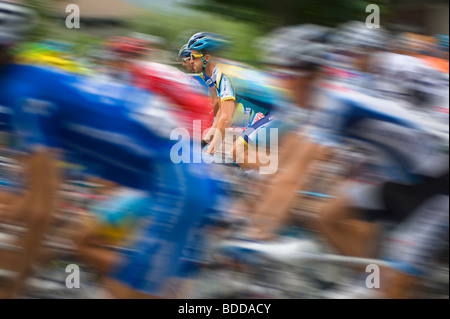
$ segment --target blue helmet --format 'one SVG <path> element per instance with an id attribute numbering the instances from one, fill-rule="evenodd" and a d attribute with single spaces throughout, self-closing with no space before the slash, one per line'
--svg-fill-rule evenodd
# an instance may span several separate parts
<path id="1" fill-rule="evenodd" d="M 228 42 L 222 35 L 206 32 L 200 32 L 195 34 L 190 38 L 186 47 L 190 50 L 205 51 L 203 50 L 211 51 L 215 51 L 220 49 L 226 46 Z"/>
<path id="2" fill-rule="evenodd" d="M 178 57 L 181 58 L 186 57 L 190 57 L 191 52 L 188 48 L 186 43 L 185 45 L 182 46 L 179 51 Z"/>

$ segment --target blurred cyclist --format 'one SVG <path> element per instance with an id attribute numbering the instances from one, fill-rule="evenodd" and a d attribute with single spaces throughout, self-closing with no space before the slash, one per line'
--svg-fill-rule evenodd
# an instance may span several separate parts
<path id="1" fill-rule="evenodd" d="M 190 58 L 191 52 L 187 47 L 187 43 L 180 48 L 178 56 L 181 60 L 183 66 L 189 73 L 193 72 L 193 66 L 190 62 Z"/>
<path id="2" fill-rule="evenodd" d="M 296 190 L 304 189 L 308 170 L 312 169 L 316 160 L 326 154 L 330 157 L 343 145 L 356 145 L 367 150 L 372 158 L 367 172 L 341 188 L 338 198 L 329 202 L 320 214 L 317 225 L 329 243 L 341 253 L 352 256 L 371 257 L 374 253 L 370 246 L 377 234 L 373 221 L 386 220 L 399 224 L 399 232 L 394 234 L 393 244 L 388 258 L 396 263 L 398 272 L 394 272 L 391 286 L 385 286 L 388 297 L 404 297 L 414 281 L 428 269 L 426 263 L 436 250 L 435 243 L 448 233 L 448 155 L 441 152 L 439 139 L 422 125 L 422 121 L 400 105 L 377 94 L 363 85 L 359 84 L 327 91 L 329 99 L 324 101 L 314 120 L 314 125 L 302 133 L 302 137 L 293 149 L 298 151 L 292 162 L 276 181 L 272 192 L 268 193 L 256 214 L 256 218 L 270 217 L 259 222 L 263 232 L 275 233 L 287 220 L 289 208 L 295 197 Z M 333 39 L 349 45 L 347 49 L 351 57 L 355 51 L 358 56 L 368 54 L 383 43 L 373 43 L 375 39 L 383 39 L 378 29 L 367 29 L 363 23 L 352 22 L 343 26 L 337 32 L 343 32 L 342 36 Z M 326 52 L 315 51 L 319 64 L 327 63 L 319 58 L 326 57 Z M 303 39 L 288 38 L 293 49 Z M 314 43 L 310 45 L 303 43 L 306 52 L 315 47 Z M 368 83 L 362 80 L 355 83 Z"/>
<path id="3" fill-rule="evenodd" d="M 130 37 L 122 37 L 116 36 L 108 39 L 103 45 L 105 51 L 105 55 L 103 59 L 107 66 L 106 73 L 112 77 L 112 78 L 123 81 L 126 83 L 131 83 L 132 79 L 129 68 L 131 63 L 136 60 L 143 60 L 149 58 L 151 50 L 151 44 L 150 42 Z"/>
<path id="4" fill-rule="evenodd" d="M 393 38 L 393 45 L 392 52 L 387 51 L 379 53 L 373 56 L 371 67 L 371 72 L 375 74 L 375 87 L 383 94 L 389 97 L 406 104 L 410 108 L 412 112 L 418 112 L 426 121 L 435 126 L 435 129 L 443 134 L 448 134 L 449 117 L 448 112 L 449 96 L 448 77 L 448 61 L 430 55 L 434 54 L 433 43 L 427 43 L 428 51 L 422 51 L 420 46 L 417 46 L 415 38 L 409 33 L 401 33 Z"/>
<path id="5" fill-rule="evenodd" d="M 190 54 L 191 56 L 190 50 L 187 49 L 187 43 L 180 48 L 178 55 L 178 58 L 181 59 L 182 64 L 183 68 L 187 71 L 188 74 L 192 75 L 190 78 L 193 86 L 205 92 L 205 94 L 209 94 L 209 88 L 199 75 L 194 75 L 193 72 L 193 67 L 191 63 L 190 62 Z"/>
<path id="6" fill-rule="evenodd" d="M 28 269 L 31 264 L 37 256 L 39 246 L 50 222 L 51 214 L 51 203 L 54 198 L 55 189 L 58 179 L 56 174 L 55 161 L 51 151 L 41 148 L 37 148 L 34 153 L 27 158 L 29 181 L 33 193 L 24 192 L 17 203 L 10 205 L 14 210 L 13 215 L 26 215 L 30 231 L 24 242 L 24 260 L 22 264 L 17 267 L 18 277 L 18 282 L 22 282 L 27 275 Z M 2 107 L 5 96 L 3 82 L 5 69 L 13 59 L 11 55 L 8 51 L 16 41 L 20 39 L 30 26 L 30 22 L 35 20 L 34 14 L 19 4 L 15 1 L 0 1 L 1 10 L 9 13 L 1 16 L 2 21 L 0 29 L 0 65 L 2 74 L 1 91 Z M 6 297 L 10 297 L 18 290 L 18 283 L 13 287 L 11 291 L 6 293 Z M 1 118 L 9 117 L 6 109 L 2 108 Z M 2 125 L 3 130 L 9 128 Z M 49 203 L 44 203 L 43 200 Z"/>
<path id="7" fill-rule="evenodd" d="M 322 69 L 318 63 L 317 54 L 324 50 L 325 42 L 329 29 L 323 26 L 310 24 L 305 25 L 284 27 L 276 30 L 259 40 L 259 49 L 261 53 L 261 59 L 267 70 L 274 77 L 274 84 L 283 90 L 287 104 L 281 101 L 276 113 L 277 118 L 272 125 L 280 130 L 280 135 L 287 134 L 293 129 L 294 133 L 286 136 L 295 136 L 294 139 L 298 139 L 297 129 L 302 125 L 307 124 L 318 105 L 317 86 L 320 82 L 322 77 Z M 301 39 L 305 42 L 298 41 L 298 45 L 293 47 L 289 39 Z M 282 137 L 283 142 L 290 137 Z M 305 50 L 305 45 L 308 45 Z"/>
<path id="8" fill-rule="evenodd" d="M 103 268 L 116 285 L 131 293 L 127 297 L 145 296 L 170 297 L 171 282 L 185 275 L 184 259 L 189 259 L 189 252 L 194 250 L 201 232 L 196 228 L 209 209 L 214 196 L 214 183 L 207 177 L 202 165 L 173 164 L 170 155 L 174 141 L 170 140 L 170 133 L 174 127 L 168 110 L 172 104 L 159 95 L 134 87 L 120 84 L 116 82 L 100 83 L 93 78 L 86 78 L 45 68 L 12 64 L 6 48 L 19 40 L 33 14 L 22 5 L 1 1 L 0 9 L 7 13 L 0 16 L 1 63 L 0 72 L 0 102 L 2 109 L 0 116 L 1 128 L 15 135 L 21 150 L 27 153 L 28 176 L 29 184 L 21 205 L 16 207 L 17 214 L 25 212 L 28 222 L 28 230 L 24 243 L 23 259 L 16 266 L 17 275 L 13 283 L 7 286 L 4 297 L 15 297 L 28 275 L 39 251 L 43 238 L 52 221 L 52 213 L 60 178 L 56 160 L 67 155 L 87 168 L 90 174 L 144 192 L 142 203 L 148 213 L 141 224 L 142 228 L 132 246 L 132 254 L 111 254 L 102 261 Z"/>
<path id="9" fill-rule="evenodd" d="M 297 194 L 290 190 L 297 187 L 301 180 L 297 170 L 301 169 L 298 165 L 300 160 L 300 156 L 309 157 L 315 156 L 313 152 L 304 153 L 301 147 L 304 138 L 301 132 L 309 126 L 319 105 L 317 99 L 317 87 L 322 76 L 322 65 L 327 47 L 326 40 L 328 29 L 318 25 L 311 25 L 310 24 L 278 28 L 260 40 L 260 44 L 263 61 L 277 80 L 278 84 L 284 87 L 297 107 L 293 110 L 289 108 L 281 108 L 277 114 L 280 130 L 285 126 L 289 128 L 284 135 L 280 147 L 279 172 L 267 182 L 267 187 L 257 200 L 258 207 L 254 213 L 257 232 L 250 235 L 262 238 L 272 235 L 272 231 L 278 231 L 281 225 L 286 223 L 288 218 L 287 212 Z"/>
<path id="10" fill-rule="evenodd" d="M 285 203 L 276 197 L 280 194 L 289 195 L 284 191 L 289 190 L 290 185 L 286 178 L 297 178 L 292 174 L 291 166 L 296 164 L 300 150 L 298 147 L 300 136 L 298 132 L 300 128 L 308 125 L 318 105 L 317 96 L 317 85 L 321 77 L 321 69 L 318 57 L 324 50 L 326 37 L 328 33 L 328 28 L 319 25 L 305 24 L 307 25 L 292 26 L 280 28 L 259 39 L 257 45 L 263 63 L 272 80 L 272 85 L 276 86 L 283 93 L 278 102 L 277 106 L 272 113 L 275 117 L 264 127 L 276 129 L 278 133 L 279 143 L 278 158 L 279 172 L 274 175 L 268 175 L 266 179 L 260 182 L 260 196 L 266 200 L 270 198 L 267 194 L 275 191 L 278 195 L 272 198 L 279 207 L 284 207 Z M 256 199 L 249 197 L 245 203 L 250 206 L 245 210 L 252 212 L 259 211 L 257 219 L 264 215 L 261 204 L 261 198 Z M 295 44 L 292 39 L 298 39 Z M 289 172 L 289 176 L 282 173 Z"/>
<path id="11" fill-rule="evenodd" d="M 193 139 L 195 135 L 194 130 L 194 121 L 198 121 L 201 134 L 211 126 L 213 119 L 213 111 L 205 92 L 198 82 L 174 67 L 164 64 L 150 61 L 153 42 L 127 37 L 114 37 L 107 41 L 106 46 L 110 55 L 116 58 L 113 63 L 119 63 L 118 73 L 116 79 L 120 79 L 128 84 L 132 84 L 159 94 L 164 96 L 178 106 L 170 111 L 170 115 L 176 120 L 176 126 L 180 128 L 184 128 L 188 130 Z"/>

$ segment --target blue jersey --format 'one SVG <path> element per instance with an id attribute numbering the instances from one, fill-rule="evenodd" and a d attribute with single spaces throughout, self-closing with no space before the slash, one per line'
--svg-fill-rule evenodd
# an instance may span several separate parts
<path id="1" fill-rule="evenodd" d="M 34 148 L 41 146 L 52 147 L 63 150 L 64 155 L 88 168 L 88 172 L 129 187 L 142 190 L 148 195 L 138 202 L 117 203 L 126 206 L 126 211 L 139 204 L 140 230 L 131 250 L 133 254 L 122 257 L 120 265 L 111 270 L 110 275 L 134 288 L 150 294 L 164 296 L 163 290 L 167 279 L 186 275 L 188 261 L 195 256 L 203 238 L 201 228 L 204 219 L 214 213 L 215 183 L 208 175 L 203 164 L 176 164 L 171 161 L 170 154 L 173 144 L 183 142 L 169 139 L 174 126 L 167 111 L 169 104 L 159 96 L 131 86 L 109 82 L 100 82 L 96 79 L 77 76 L 51 69 L 46 69 L 29 66 L 9 65 L 0 71 L 0 117 L 1 129 L 11 132 L 18 137 L 23 150 L 32 152 Z"/>
<path id="2" fill-rule="evenodd" d="M 81 77 L 53 70 L 27 66 L 11 65 L 2 70 L 2 76 L 0 80 L 0 121 L 3 130 L 13 131 L 19 138 L 22 147 L 28 150 L 40 145 L 61 148 L 70 154 L 76 154 L 75 159 L 81 162 L 95 174 L 126 186 L 141 189 L 147 189 L 151 180 L 155 183 L 155 177 L 165 173 L 171 175 L 167 168 L 171 166 L 170 157 L 170 150 L 174 143 L 169 137 L 173 126 L 166 108 L 166 103 L 158 96 L 134 87 L 110 82 L 99 82 L 94 78 Z"/>

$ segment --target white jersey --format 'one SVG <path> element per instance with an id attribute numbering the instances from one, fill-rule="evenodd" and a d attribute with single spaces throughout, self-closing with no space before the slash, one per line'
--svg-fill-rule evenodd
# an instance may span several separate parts
<path id="1" fill-rule="evenodd" d="M 449 74 L 433 68 L 417 57 L 388 52 L 384 52 L 375 55 L 373 59 L 373 65 L 372 70 L 376 75 L 375 88 L 386 96 L 409 104 L 413 112 L 429 121 L 428 125 L 441 134 L 449 134 Z"/>
<path id="2" fill-rule="evenodd" d="M 334 81 L 324 81 L 321 86 L 322 96 L 321 107 L 308 134 L 321 144 L 338 147 L 353 146 L 357 151 L 361 151 L 369 160 L 365 168 L 346 189 L 346 195 L 353 206 L 365 211 L 377 211 L 378 214 L 369 216 L 399 222 L 396 207 L 401 211 L 408 206 L 401 202 L 402 194 L 394 198 L 398 206 L 392 206 L 385 191 L 384 182 L 405 183 L 412 184 L 427 180 L 424 176 L 441 179 L 447 173 L 448 179 L 448 111 L 441 114 L 447 115 L 447 124 L 441 122 L 435 118 L 436 112 L 430 105 L 410 106 L 407 102 L 412 91 L 424 92 L 435 98 L 431 100 L 436 105 L 446 106 L 448 110 L 448 79 L 446 86 L 439 83 L 441 76 L 417 59 L 411 57 L 388 53 L 377 56 L 380 58 L 378 76 L 382 76 L 382 81 L 359 76 L 355 73 L 343 71 L 344 75 Z M 434 191 L 441 193 L 427 198 L 423 203 L 412 211 L 410 216 L 388 237 L 388 246 L 381 258 L 388 258 L 398 270 L 417 276 L 427 270 L 440 240 L 448 235 L 448 194 L 440 187 Z M 439 95 L 447 98 L 446 104 L 437 98 Z M 418 196 L 408 191 L 407 201 L 413 196 Z M 366 89 L 370 83 L 373 89 Z"/>
<path id="3" fill-rule="evenodd" d="M 419 59 L 415 57 L 391 52 L 384 52 L 373 55 L 371 70 L 378 77 L 377 88 L 381 91 L 394 96 L 405 96 L 410 95 L 412 90 L 415 90 L 427 92 L 430 88 L 432 91 L 438 80 L 437 71 L 428 66 Z"/>
<path id="4" fill-rule="evenodd" d="M 433 112 L 435 117 L 441 121 L 448 123 L 449 87 L 449 75 L 431 67 L 419 58 L 411 56 L 388 52 L 375 54 L 372 61 L 372 72 L 376 74 L 377 79 L 376 84 L 376 89 L 390 97 L 407 101 L 412 104 L 411 106 L 417 108 Z"/>
<path id="5" fill-rule="evenodd" d="M 432 176 L 439 174 L 448 161 L 447 156 L 442 154 L 442 144 L 446 143 L 432 130 L 427 127 L 422 119 L 401 104 L 378 96 L 356 91 L 352 91 L 346 90 L 329 90 L 325 93 L 329 98 L 327 102 L 322 104 L 321 109 L 317 112 L 314 124 L 309 130 L 309 134 L 319 143 L 338 147 L 349 143 L 370 152 L 375 160 L 383 166 L 384 175 L 389 179 L 400 181 L 411 182 L 420 175 Z"/>

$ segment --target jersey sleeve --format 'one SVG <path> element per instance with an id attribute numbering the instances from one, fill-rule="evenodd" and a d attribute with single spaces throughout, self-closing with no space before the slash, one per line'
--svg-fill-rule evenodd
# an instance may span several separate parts
<path id="1" fill-rule="evenodd" d="M 219 90 L 220 100 L 223 101 L 235 101 L 236 99 L 235 95 L 235 91 L 231 81 L 226 75 L 223 75 L 220 81 L 219 86 Z"/>

